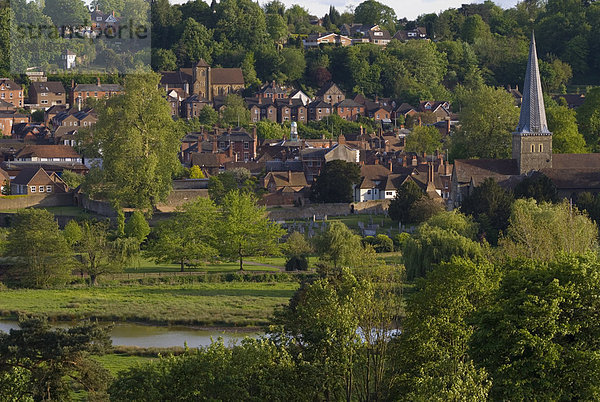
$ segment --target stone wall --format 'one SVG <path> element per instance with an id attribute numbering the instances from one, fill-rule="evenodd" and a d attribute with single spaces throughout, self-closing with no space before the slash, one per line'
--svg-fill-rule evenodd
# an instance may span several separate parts
<path id="1" fill-rule="evenodd" d="M 169 195 L 166 201 L 158 205 L 158 209 L 164 209 L 163 207 L 175 208 L 189 202 L 193 201 L 198 198 L 208 198 L 208 189 L 188 189 L 186 190 L 173 190 Z"/>
<path id="2" fill-rule="evenodd" d="M 87 210 L 102 216 L 111 217 L 116 217 L 117 215 L 115 210 L 109 202 L 89 199 L 86 195 L 82 194 L 77 197 L 78 201 L 78 205 Z"/>
<path id="3" fill-rule="evenodd" d="M 0 210 L 9 210 L 26 208 L 35 206 L 41 207 L 69 206 L 74 205 L 73 194 L 71 193 L 56 193 L 52 194 L 40 194 L 17 196 L 12 196 L 0 197 Z"/>
<path id="4" fill-rule="evenodd" d="M 343 203 L 321 204 L 312 204 L 301 207 L 284 207 L 269 209 L 267 214 L 271 220 L 280 221 L 295 219 L 309 219 L 314 217 L 321 220 L 324 216 L 331 216 L 348 215 L 352 213 L 352 206 L 354 206 L 354 213 L 361 214 L 381 214 L 386 212 L 389 205 L 390 200 L 379 200 L 356 203 Z"/>

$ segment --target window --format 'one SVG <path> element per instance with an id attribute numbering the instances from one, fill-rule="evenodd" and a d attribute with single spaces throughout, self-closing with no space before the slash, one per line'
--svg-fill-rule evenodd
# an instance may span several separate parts
<path id="1" fill-rule="evenodd" d="M 3 92 L 0 97 L 1 99 L 5 99 L 5 93 Z"/>
<path id="2" fill-rule="evenodd" d="M 89 97 L 90 96 L 90 92 L 87 92 L 86 96 Z"/>
<path id="3" fill-rule="evenodd" d="M 98 92 L 94 92 L 94 96 L 97 97 L 98 97 Z"/>
<path id="4" fill-rule="evenodd" d="M 322 109 L 319 108 L 318 111 L 318 113 L 322 113 Z"/>
<path id="5" fill-rule="evenodd" d="M 371 190 L 369 190 L 368 189 L 367 194 L 371 194 Z"/>
<path id="6" fill-rule="evenodd" d="M 47 93 L 40 93 L 40 96 L 46 96 L 49 94 Z"/>
<path id="7" fill-rule="evenodd" d="M 39 191 L 40 193 L 44 192 L 44 186 L 42 185 L 39 186 Z"/>
<path id="8" fill-rule="evenodd" d="M 387 191 L 386 194 L 386 196 L 392 196 L 393 194 L 393 192 L 389 191 Z"/>
<path id="9" fill-rule="evenodd" d="M 249 143 L 248 142 L 244 142 L 244 149 L 249 149 Z"/>
<path id="10" fill-rule="evenodd" d="M 9 94 L 10 99 L 14 98 L 13 97 L 13 93 L 11 91 Z"/>
<path id="11" fill-rule="evenodd" d="M 539 152 L 543 152 L 543 145 L 541 144 L 539 144 Z"/>
<path id="12" fill-rule="evenodd" d="M 46 188 L 46 192 L 48 193 L 52 192 L 52 187 L 51 185 L 47 185 Z"/>
<path id="13" fill-rule="evenodd" d="M 36 191 L 36 186 L 30 186 L 30 191 L 31 193 L 35 193 Z"/>
<path id="14" fill-rule="evenodd" d="M 249 160 L 249 154 L 248 152 L 244 152 L 244 160 L 247 161 Z"/>
<path id="15" fill-rule="evenodd" d="M 532 153 L 535 152 L 535 146 L 533 143 L 531 146 L 531 151 Z"/>
<path id="16" fill-rule="evenodd" d="M 48 100 L 41 100 L 41 104 L 48 104 Z"/>

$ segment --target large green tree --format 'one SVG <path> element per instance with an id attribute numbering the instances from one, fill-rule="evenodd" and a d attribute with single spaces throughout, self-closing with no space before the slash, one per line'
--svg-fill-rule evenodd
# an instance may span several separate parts
<path id="1" fill-rule="evenodd" d="M 216 241 L 219 228 L 217 223 L 219 215 L 215 204 L 209 198 L 198 198 L 197 200 L 186 204 L 178 210 L 177 214 L 171 219 L 161 222 L 155 229 L 146 251 L 145 255 L 154 259 L 158 262 L 169 263 L 176 261 L 180 264 L 180 268 L 183 273 L 186 264 L 198 263 L 217 256 Z"/>
<path id="2" fill-rule="evenodd" d="M 44 320 L 36 318 L 23 320 L 19 323 L 20 329 L 13 329 L 8 333 L 0 332 L 0 395 L 8 401 L 29 401 L 70 400 L 74 390 L 73 383 L 87 391 L 89 399 L 101 400 L 106 398 L 106 390 L 110 380 L 110 373 L 99 363 L 89 356 L 103 354 L 110 348 L 111 342 L 107 331 L 96 323 L 82 323 L 70 328 L 53 328 Z"/>
<path id="3" fill-rule="evenodd" d="M 576 112 L 568 107 L 552 104 L 546 106 L 546 112 L 549 130 L 553 133 L 552 144 L 552 149 L 553 153 L 583 153 L 587 152 L 586 146 L 586 142 L 583 136 L 579 131 L 576 118 Z"/>
<path id="4" fill-rule="evenodd" d="M 598 151 L 600 139 L 600 88 L 594 88 L 587 93 L 584 104 L 577 109 L 577 122 L 589 148 L 594 151 Z"/>
<path id="5" fill-rule="evenodd" d="M 96 191 L 105 191 L 115 207 L 134 207 L 151 211 L 159 202 L 165 200 L 171 190 L 173 176 L 179 166 L 178 156 L 180 135 L 171 117 L 170 107 L 158 85 L 160 78 L 159 74 L 136 74 L 127 76 L 125 83 L 125 94 L 110 98 L 104 106 L 99 107 L 98 121 L 91 133 L 91 138 L 103 157 L 103 178 L 95 187 Z"/>
<path id="6" fill-rule="evenodd" d="M 420 154 L 425 153 L 431 154 L 440 149 L 442 145 L 441 142 L 441 135 L 438 129 L 432 126 L 418 126 L 413 129 L 406 141 L 405 151 L 410 152 L 415 152 Z"/>
<path id="7" fill-rule="evenodd" d="M 388 210 L 388 214 L 392 220 L 405 224 L 413 223 L 411 216 L 411 211 L 415 203 L 427 195 L 422 190 L 413 180 L 406 180 L 398 189 L 395 198 L 390 203 Z"/>
<path id="8" fill-rule="evenodd" d="M 466 91 L 461 96 L 462 109 L 461 114 L 461 127 L 453 134 L 451 142 L 451 155 L 455 158 L 509 158 L 511 154 L 511 134 L 517 126 L 519 111 L 515 106 L 512 96 L 504 90 L 485 86 Z"/>
<path id="9" fill-rule="evenodd" d="M 491 400 L 597 400 L 600 396 L 600 356 L 598 350 L 598 338 L 600 334 L 600 324 L 596 313 L 600 297 L 600 267 L 595 257 L 563 256 L 557 262 L 545 263 L 529 260 L 513 262 L 504 268 L 506 272 L 490 304 L 479 310 L 473 317 L 474 331 L 471 341 L 470 354 L 478 366 L 486 369 L 492 379 Z"/>
<path id="10" fill-rule="evenodd" d="M 379 2 L 374 0 L 366 0 L 359 4 L 354 11 L 354 18 L 356 22 L 373 25 L 378 24 L 387 29 L 391 30 L 395 30 L 396 16 L 394 9 Z"/>
<path id="11" fill-rule="evenodd" d="M 218 232 L 219 239 L 217 248 L 221 256 L 239 260 L 240 270 L 243 270 L 243 258 L 250 256 L 259 256 L 279 254 L 279 241 L 285 232 L 278 224 L 270 221 L 266 215 L 266 208 L 258 206 L 253 195 L 235 190 L 225 195 L 221 208 L 221 215 Z"/>
<path id="12" fill-rule="evenodd" d="M 360 166 L 356 163 L 339 160 L 334 160 L 326 163 L 323 170 L 317 178 L 312 187 L 312 197 L 315 201 L 328 203 L 343 202 L 353 202 L 353 185 L 358 184 L 360 179 Z"/>
<path id="13" fill-rule="evenodd" d="M 59 230 L 58 225 L 52 214 L 44 209 L 23 209 L 16 212 L 7 241 L 5 255 L 12 258 L 6 273 L 9 280 L 22 286 L 33 287 L 47 287 L 55 285 L 64 285 L 68 280 L 74 261 L 66 240 Z"/>

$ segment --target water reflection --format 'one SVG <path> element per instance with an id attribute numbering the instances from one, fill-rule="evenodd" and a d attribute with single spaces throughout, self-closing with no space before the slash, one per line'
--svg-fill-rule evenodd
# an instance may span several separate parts
<path id="1" fill-rule="evenodd" d="M 257 337 L 263 334 L 261 332 L 253 331 L 247 331 L 235 329 L 196 329 L 185 327 L 164 327 L 125 323 L 114 324 L 111 334 L 113 345 L 118 346 L 156 347 L 163 348 L 178 346 L 182 347 L 187 343 L 187 347 L 194 347 L 208 346 L 211 342 L 211 338 L 215 340 L 219 337 L 223 338 L 226 345 L 240 341 L 245 337 Z M 7 332 L 11 329 L 18 329 L 18 321 L 4 321 L 0 320 L 0 331 Z M 68 324 L 60 323 L 52 326 L 63 327 L 68 327 Z"/>

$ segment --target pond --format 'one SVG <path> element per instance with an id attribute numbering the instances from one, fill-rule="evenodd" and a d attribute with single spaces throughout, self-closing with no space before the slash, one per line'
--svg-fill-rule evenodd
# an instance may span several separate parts
<path id="1" fill-rule="evenodd" d="M 183 347 L 187 342 L 187 346 L 192 348 L 210 345 L 211 339 L 223 338 L 225 344 L 227 345 L 233 342 L 239 342 L 245 337 L 251 337 L 256 338 L 264 333 L 254 330 L 243 330 L 231 328 L 223 329 L 197 329 L 186 327 L 166 327 L 126 323 L 116 323 L 111 332 L 111 338 L 114 346 L 127 346 L 150 347 L 165 348 L 178 346 Z M 18 321 L 0 320 L 0 331 L 7 332 L 11 329 L 18 329 Z M 54 325 L 58 327 L 68 327 L 70 324 L 63 323 Z"/>

